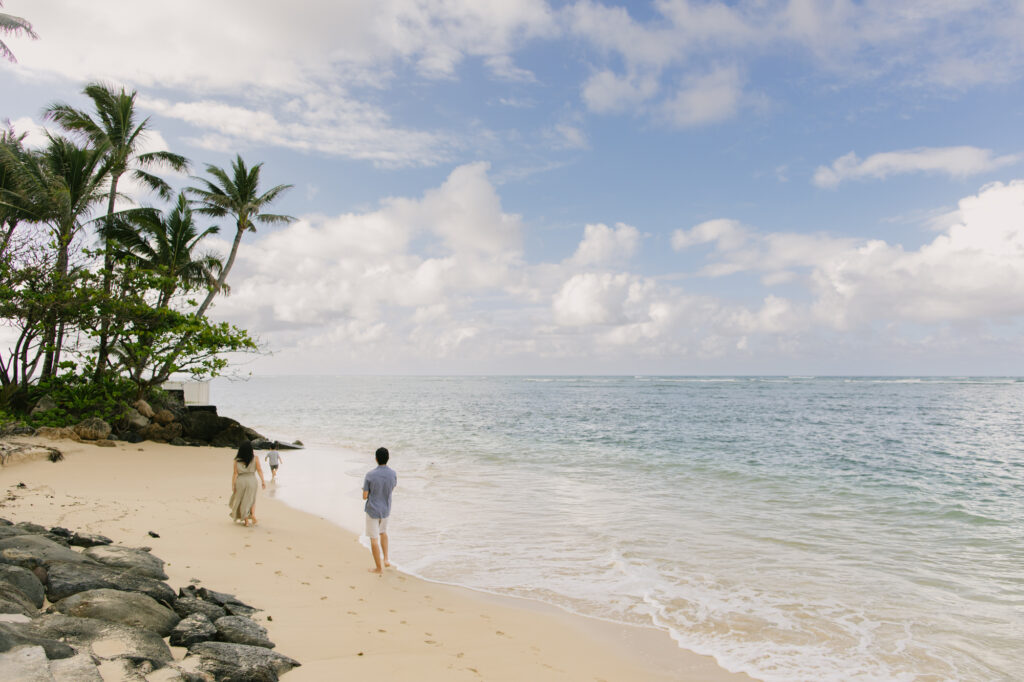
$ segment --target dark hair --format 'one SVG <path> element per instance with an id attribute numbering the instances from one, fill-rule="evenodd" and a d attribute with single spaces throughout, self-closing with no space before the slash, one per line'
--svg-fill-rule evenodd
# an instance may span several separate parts
<path id="1" fill-rule="evenodd" d="M 386 447 L 381 447 L 376 450 L 375 455 L 378 465 L 386 465 L 389 460 L 389 452 Z"/>
<path id="2" fill-rule="evenodd" d="M 250 442 L 246 441 L 241 444 L 236 455 L 235 460 L 241 462 L 247 466 L 250 464 L 254 456 L 253 448 Z"/>

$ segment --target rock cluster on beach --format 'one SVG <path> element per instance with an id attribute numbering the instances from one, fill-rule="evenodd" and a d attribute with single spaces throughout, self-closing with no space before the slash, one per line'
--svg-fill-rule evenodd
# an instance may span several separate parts
<path id="1" fill-rule="evenodd" d="M 215 406 L 190 407 L 174 402 L 155 407 L 142 399 L 126 409 L 124 416 L 114 426 L 96 417 L 86 419 L 71 427 L 43 427 L 35 430 L 21 423 L 7 424 L 0 429 L 0 435 L 36 435 L 52 439 L 65 439 L 93 443 L 99 446 L 113 446 L 115 441 L 140 442 L 145 440 L 176 445 L 230 447 L 237 447 L 244 441 L 250 442 L 255 449 L 291 449 L 301 447 L 300 443 L 288 444 L 268 440 L 256 431 L 228 417 L 219 416 Z M 44 397 L 32 412 L 36 414 L 57 407 L 52 401 Z"/>
<path id="2" fill-rule="evenodd" d="M 113 676 L 123 679 L 144 679 L 157 669 L 164 681 L 273 681 L 300 663 L 274 651 L 266 629 L 251 617 L 259 611 L 228 594 L 191 584 L 175 592 L 165 581 L 164 563 L 147 549 L 114 545 L 109 538 L 24 522 L 15 524 L 0 518 L 0 680 L 102 681 Z M 182 660 L 175 660 L 171 646 L 189 650 Z"/>

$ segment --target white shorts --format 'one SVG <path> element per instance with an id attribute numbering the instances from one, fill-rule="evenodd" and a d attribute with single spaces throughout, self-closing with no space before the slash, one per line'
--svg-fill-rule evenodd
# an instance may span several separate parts
<path id="1" fill-rule="evenodd" d="M 379 519 L 373 518 L 367 514 L 366 517 L 366 522 L 365 531 L 366 536 L 372 539 L 377 539 L 380 534 L 387 534 L 388 524 L 388 518 Z"/>

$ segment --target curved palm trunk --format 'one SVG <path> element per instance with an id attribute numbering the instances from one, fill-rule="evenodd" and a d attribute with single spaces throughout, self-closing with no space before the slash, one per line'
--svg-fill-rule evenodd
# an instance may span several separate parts
<path id="1" fill-rule="evenodd" d="M 209 306 L 215 297 L 222 289 L 228 275 L 233 265 L 243 235 L 245 230 L 243 224 L 240 220 L 236 225 L 236 233 L 229 256 L 221 271 L 216 284 L 208 293 L 206 297 L 196 312 L 197 317 L 202 317 Z"/>

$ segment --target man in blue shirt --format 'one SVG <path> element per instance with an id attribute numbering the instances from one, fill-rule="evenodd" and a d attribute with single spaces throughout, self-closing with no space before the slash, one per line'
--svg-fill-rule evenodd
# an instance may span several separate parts
<path id="1" fill-rule="evenodd" d="M 362 496 L 366 503 L 364 508 L 366 513 L 366 535 L 370 538 L 372 555 L 375 563 L 375 569 L 370 569 L 371 572 L 382 574 L 382 554 L 384 567 L 389 567 L 387 526 L 390 513 L 392 493 L 397 484 L 397 476 L 394 470 L 388 467 L 389 453 L 385 447 L 376 449 L 375 456 L 378 466 L 365 475 Z"/>

